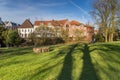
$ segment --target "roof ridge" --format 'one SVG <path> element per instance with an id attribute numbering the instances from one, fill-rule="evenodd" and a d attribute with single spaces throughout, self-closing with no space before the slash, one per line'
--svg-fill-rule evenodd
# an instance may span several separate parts
<path id="1" fill-rule="evenodd" d="M 26 19 L 19 28 L 33 28 L 33 24 L 31 23 L 29 19 Z"/>

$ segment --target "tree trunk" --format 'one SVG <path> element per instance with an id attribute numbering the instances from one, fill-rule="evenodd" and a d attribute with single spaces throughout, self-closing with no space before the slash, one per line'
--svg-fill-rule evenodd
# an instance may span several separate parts
<path id="1" fill-rule="evenodd" d="M 114 35 L 113 37 L 114 33 L 111 33 L 111 42 L 113 41 Z"/>
<path id="2" fill-rule="evenodd" d="M 115 8 L 113 8 L 112 11 L 112 18 L 111 22 L 112 20 L 112 25 L 111 30 L 112 28 L 111 33 L 111 41 L 113 41 L 114 34 L 115 30 Z"/>
<path id="3" fill-rule="evenodd" d="M 107 35 L 105 35 L 105 42 L 108 42 L 107 37 Z"/>
<path id="4" fill-rule="evenodd" d="M 105 33 L 105 42 L 108 42 L 108 30 L 106 28 Z"/>

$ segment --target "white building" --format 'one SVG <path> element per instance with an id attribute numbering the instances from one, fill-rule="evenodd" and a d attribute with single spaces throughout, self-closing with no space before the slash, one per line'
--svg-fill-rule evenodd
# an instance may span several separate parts
<path id="1" fill-rule="evenodd" d="M 21 37 L 24 38 L 28 38 L 29 34 L 33 32 L 34 30 L 34 28 L 32 24 L 29 19 L 26 19 L 22 25 L 18 28 L 18 31 Z"/>

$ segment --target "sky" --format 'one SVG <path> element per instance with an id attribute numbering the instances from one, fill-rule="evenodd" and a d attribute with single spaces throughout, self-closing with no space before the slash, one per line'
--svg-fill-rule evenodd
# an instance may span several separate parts
<path id="1" fill-rule="evenodd" d="M 20 24 L 24 22 L 25 19 L 30 19 L 33 24 L 35 20 L 59 20 L 63 19 L 76 20 L 82 23 L 85 23 L 92 22 L 92 19 L 90 15 L 90 11 L 92 11 L 92 8 L 93 0 L 0 0 L 0 17 L 1 17 L 3 21 L 12 21 Z"/>

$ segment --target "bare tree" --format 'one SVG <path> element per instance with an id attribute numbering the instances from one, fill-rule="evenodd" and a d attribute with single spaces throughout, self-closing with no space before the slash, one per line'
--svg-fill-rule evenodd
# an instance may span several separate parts
<path id="1" fill-rule="evenodd" d="M 69 40 L 69 30 L 62 28 L 61 27 L 61 31 L 60 34 L 62 39 L 66 42 L 70 41 Z"/>
<path id="2" fill-rule="evenodd" d="M 33 33 L 32 32 L 30 36 L 29 37 L 29 38 L 32 43 L 33 41 L 35 46 L 44 45 L 48 45 L 62 43 L 64 42 L 62 39 L 65 33 L 62 33 L 65 31 L 63 31 L 59 28 L 53 27 L 49 27 L 45 25 L 40 25 L 42 26 L 37 27 Z"/>
<path id="3" fill-rule="evenodd" d="M 84 35 L 83 31 L 78 29 L 74 29 L 73 33 L 76 41 L 79 41 L 83 39 Z"/>
<path id="4" fill-rule="evenodd" d="M 46 41 L 48 38 L 52 38 L 55 37 L 55 33 L 54 29 L 45 25 L 40 25 L 42 26 L 37 27 L 33 33 L 31 33 L 31 35 L 29 37 L 30 40 L 34 42 L 35 45 L 47 45 Z"/>
<path id="5" fill-rule="evenodd" d="M 99 25 L 99 29 L 102 34 L 103 34 L 105 38 L 105 42 L 109 41 L 113 41 L 113 36 L 115 32 L 115 27 L 116 23 L 115 25 L 116 15 L 117 17 L 116 12 L 117 12 L 119 3 L 118 0 L 96 0 L 96 3 L 95 1 L 93 8 L 94 6 L 94 11 L 92 13 L 93 16 L 96 21 L 97 25 Z"/>

